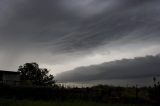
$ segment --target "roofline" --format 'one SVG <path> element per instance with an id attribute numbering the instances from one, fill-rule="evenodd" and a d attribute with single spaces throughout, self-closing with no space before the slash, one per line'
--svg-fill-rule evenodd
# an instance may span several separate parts
<path id="1" fill-rule="evenodd" d="M 4 73 L 11 73 L 18 74 L 19 72 L 14 71 L 10 71 L 0 70 L 0 74 L 1 72 Z"/>

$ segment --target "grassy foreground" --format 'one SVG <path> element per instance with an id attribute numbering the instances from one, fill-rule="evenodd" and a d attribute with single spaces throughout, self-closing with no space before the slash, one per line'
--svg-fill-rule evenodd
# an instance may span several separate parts
<path id="1" fill-rule="evenodd" d="M 39 101 L 23 100 L 7 99 L 0 99 L 0 106 L 148 106 L 146 105 L 142 105 L 126 104 L 104 104 L 100 103 L 88 102 L 81 102 L 83 101 L 79 102 L 69 102 L 65 101 L 67 102 L 64 101 L 60 102 L 61 101 L 57 102 L 53 101 L 55 102 L 49 101 Z"/>

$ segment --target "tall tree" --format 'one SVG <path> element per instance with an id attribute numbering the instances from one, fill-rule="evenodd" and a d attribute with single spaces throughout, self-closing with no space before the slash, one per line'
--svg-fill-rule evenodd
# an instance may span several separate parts
<path id="1" fill-rule="evenodd" d="M 19 66 L 18 72 L 20 72 L 20 78 L 22 81 L 26 81 L 27 80 L 31 81 L 32 84 L 38 86 L 53 86 L 51 85 L 55 84 L 54 76 L 48 73 L 50 72 L 45 68 L 39 68 L 39 65 L 37 63 L 33 62 L 34 63 L 25 63 L 23 66 Z"/>

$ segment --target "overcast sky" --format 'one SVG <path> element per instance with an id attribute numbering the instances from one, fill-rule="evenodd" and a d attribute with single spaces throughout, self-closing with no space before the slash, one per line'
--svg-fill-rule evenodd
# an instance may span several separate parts
<path id="1" fill-rule="evenodd" d="M 160 0 L 0 0 L 0 69 L 7 70 L 11 70 L 16 71 L 19 65 L 22 65 L 27 62 L 37 62 L 41 67 L 45 67 L 51 70 L 51 74 L 55 74 L 70 70 L 80 66 L 86 66 L 95 64 L 99 64 L 110 61 L 119 60 L 125 58 L 133 59 L 135 57 L 144 57 L 147 55 L 155 55 L 160 53 L 160 9 Z"/>

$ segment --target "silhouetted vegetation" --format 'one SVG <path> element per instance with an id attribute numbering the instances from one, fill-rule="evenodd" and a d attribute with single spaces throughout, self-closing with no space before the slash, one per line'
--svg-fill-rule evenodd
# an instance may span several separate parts
<path id="1" fill-rule="evenodd" d="M 40 87 L 34 86 L 26 87 L 14 86 L 16 87 L 10 86 L 6 86 L 0 87 L 0 98 L 13 98 L 17 100 L 33 100 L 52 101 L 76 101 L 91 102 L 104 103 L 111 104 L 109 103 L 130 104 L 155 104 L 155 101 L 151 98 L 150 97 L 150 90 L 154 90 L 154 88 L 146 87 L 141 88 L 131 87 L 116 87 L 104 85 L 100 85 L 92 87 L 82 88 L 66 88 L 62 86 L 59 86 L 55 85 L 51 87 Z M 137 91 L 138 89 L 138 93 Z"/>
<path id="2" fill-rule="evenodd" d="M 26 85 L 27 83 L 32 85 L 41 86 L 51 86 L 55 83 L 53 75 L 50 75 L 48 74 L 49 72 L 46 68 L 42 69 L 44 68 L 39 68 L 39 65 L 36 63 L 26 63 L 22 66 L 19 66 L 18 72 L 20 72 L 20 78 L 23 83 L 24 81 Z"/>
<path id="3" fill-rule="evenodd" d="M 150 99 L 153 101 L 155 102 L 153 103 L 160 104 L 160 82 L 158 81 L 157 81 L 156 77 L 153 77 L 154 84 L 153 88 L 150 88 L 149 93 Z"/>

